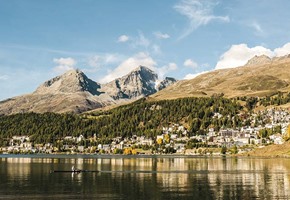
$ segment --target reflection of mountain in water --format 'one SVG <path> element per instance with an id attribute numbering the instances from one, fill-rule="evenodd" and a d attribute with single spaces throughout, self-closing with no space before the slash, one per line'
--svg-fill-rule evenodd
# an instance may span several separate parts
<path id="1" fill-rule="evenodd" d="M 191 158 L 181 157 L 177 158 L 167 157 L 145 157 L 141 158 L 119 157 L 105 157 L 87 158 L 84 159 L 75 157 L 57 158 L 0 158 L 0 162 L 1 166 L 0 171 L 1 180 L 0 185 L 0 194 L 4 194 L 14 198 L 28 198 L 37 193 L 38 197 L 55 198 L 59 197 L 92 199 L 96 198 L 115 199 L 159 199 L 251 199 L 256 198 L 260 199 L 287 198 L 290 194 L 289 189 L 289 179 L 290 163 L 285 159 L 261 159 L 239 158 L 205 158 L 201 157 Z M 101 173 L 83 173 L 72 176 L 69 174 L 49 174 L 50 170 L 54 169 L 65 170 L 70 169 L 73 164 L 77 169 L 96 170 L 101 170 Z M 23 188 L 16 193 L 15 188 Z"/>

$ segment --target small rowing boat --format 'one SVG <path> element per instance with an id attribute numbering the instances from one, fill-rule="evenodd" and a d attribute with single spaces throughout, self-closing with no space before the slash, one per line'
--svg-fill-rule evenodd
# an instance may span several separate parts
<path id="1" fill-rule="evenodd" d="M 72 169 L 70 170 L 51 170 L 51 173 L 75 173 L 88 172 L 95 173 L 100 171 L 98 170 L 82 170 L 78 169 L 73 166 L 72 165 Z"/>
<path id="2" fill-rule="evenodd" d="M 52 170 L 51 173 L 97 173 L 101 171 L 97 170 L 80 170 L 76 169 L 78 170 Z"/>
<path id="3" fill-rule="evenodd" d="M 83 171 L 81 170 L 53 170 L 50 172 L 55 173 L 80 173 Z"/>

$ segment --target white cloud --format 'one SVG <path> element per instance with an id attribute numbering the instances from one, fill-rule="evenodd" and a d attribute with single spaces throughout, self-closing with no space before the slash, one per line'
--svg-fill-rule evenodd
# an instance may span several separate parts
<path id="1" fill-rule="evenodd" d="M 117 67 L 113 70 L 108 72 L 108 73 L 104 78 L 99 81 L 102 83 L 106 83 L 111 81 L 117 78 L 119 78 L 129 73 L 136 68 L 141 65 L 141 66 L 145 66 L 156 72 L 161 80 L 164 76 L 164 75 L 171 71 L 173 71 L 177 69 L 178 68 L 176 64 L 177 63 L 168 63 L 168 64 L 158 68 L 157 64 L 153 58 L 147 53 L 143 52 L 141 52 L 125 60 Z"/>
<path id="2" fill-rule="evenodd" d="M 74 66 L 76 63 L 76 62 L 73 58 L 67 57 L 69 58 L 61 58 L 55 59 L 57 58 L 53 59 L 54 62 L 60 65 Z"/>
<path id="3" fill-rule="evenodd" d="M 249 24 L 249 26 L 253 28 L 255 30 L 256 34 L 260 35 L 264 35 L 265 32 L 264 31 L 261 27 L 261 25 L 257 22 L 255 21 Z"/>
<path id="4" fill-rule="evenodd" d="M 67 71 L 74 69 L 73 67 L 62 65 L 58 65 L 60 66 L 56 66 L 53 70 L 57 73 L 65 73 Z"/>
<path id="5" fill-rule="evenodd" d="M 210 22 L 215 20 L 225 22 L 229 22 L 230 20 L 228 16 L 217 16 L 213 14 L 213 7 L 218 4 L 213 1 L 209 0 L 183 0 L 174 6 L 175 10 L 181 14 L 187 17 L 189 21 L 189 26 L 181 36 L 180 39 L 181 39 L 187 36 L 193 32 L 194 30 L 203 25 L 207 25 Z"/>
<path id="6" fill-rule="evenodd" d="M 155 69 L 156 63 L 151 56 L 144 52 L 141 52 L 123 61 L 118 67 L 111 71 L 101 80 L 99 81 L 102 83 L 106 83 L 111 81 L 115 79 L 123 76 L 127 74 L 136 68 L 141 65 L 144 66 L 145 66 L 153 70 Z"/>
<path id="7" fill-rule="evenodd" d="M 194 74 L 188 74 L 182 79 L 189 80 L 194 78 L 198 75 Z"/>
<path id="8" fill-rule="evenodd" d="M 286 43 L 286 44 L 273 50 L 266 48 L 262 46 L 256 46 L 251 48 L 247 46 L 247 44 L 232 45 L 230 49 L 227 51 L 221 56 L 219 61 L 217 62 L 216 69 L 231 68 L 245 65 L 248 61 L 250 59 L 257 55 L 257 56 L 264 55 L 265 55 L 271 58 L 274 57 L 279 57 L 284 56 L 290 54 L 290 43 Z"/>
<path id="9" fill-rule="evenodd" d="M 100 67 L 101 57 L 98 55 L 93 55 L 95 56 L 91 56 L 88 60 L 88 65 L 94 67 Z"/>
<path id="10" fill-rule="evenodd" d="M 176 64 L 177 63 L 170 63 L 168 64 L 163 66 L 159 68 L 156 68 L 157 74 L 158 72 L 159 79 L 163 79 L 165 75 L 166 74 L 171 71 L 173 71 L 177 69 L 178 68 Z"/>
<path id="11" fill-rule="evenodd" d="M 54 62 L 57 64 L 58 64 L 53 70 L 58 73 L 62 73 L 72 69 L 74 69 L 75 65 L 76 65 L 76 61 L 73 58 L 69 57 L 67 58 L 54 58 L 53 61 Z"/>
<path id="12" fill-rule="evenodd" d="M 256 54 L 258 56 L 262 55 L 266 55 L 270 57 L 274 57 L 274 53 L 270 50 L 262 46 L 251 47 L 253 48 L 248 47 L 247 44 L 240 44 L 238 45 L 232 45 L 231 48 L 222 55 L 216 65 L 215 69 L 231 68 L 245 65 L 249 59 L 253 58 Z"/>
<path id="13" fill-rule="evenodd" d="M 228 50 L 224 53 L 222 55 L 216 65 L 215 69 L 219 69 L 232 68 L 241 66 L 245 65 L 248 61 L 249 60 L 255 56 L 258 56 L 265 55 L 271 58 L 284 56 L 290 54 L 290 43 L 287 43 L 281 47 L 277 48 L 273 50 L 266 48 L 262 46 L 249 47 L 245 44 L 232 45 L 229 50 Z M 208 72 L 209 71 L 205 71 L 200 73 L 194 74 L 188 74 L 183 78 L 186 79 L 191 79 L 201 74 Z M 184 66 L 189 65 L 191 64 L 190 59 L 188 59 L 184 62 Z M 208 67 L 209 65 L 208 64 L 204 64 L 204 66 Z"/>
<path id="14" fill-rule="evenodd" d="M 156 54 L 161 54 L 162 52 L 160 48 L 161 47 L 155 44 L 153 46 L 152 44 L 153 53 Z"/>
<path id="15" fill-rule="evenodd" d="M 149 38 L 148 40 L 141 31 L 140 33 L 139 31 L 139 35 L 135 40 L 133 44 L 134 47 L 139 46 L 147 48 L 150 44 Z"/>
<path id="16" fill-rule="evenodd" d="M 281 47 L 274 49 L 274 52 L 277 57 L 284 56 L 290 54 L 290 43 L 287 43 Z"/>
<path id="17" fill-rule="evenodd" d="M 119 60 L 119 56 L 115 54 L 106 54 L 104 58 L 105 63 L 114 63 Z"/>
<path id="18" fill-rule="evenodd" d="M 162 33 L 158 31 L 159 32 L 154 32 L 155 37 L 158 39 L 167 39 L 171 37 L 167 34 L 165 33 Z"/>
<path id="19" fill-rule="evenodd" d="M 204 71 L 199 73 L 193 74 L 188 74 L 183 78 L 187 80 L 192 79 L 202 74 L 204 74 L 210 71 Z"/>
<path id="20" fill-rule="evenodd" d="M 152 54 L 162 54 L 162 52 L 160 46 L 156 44 L 151 41 L 140 31 L 139 31 L 137 36 L 131 38 L 130 40 L 130 44 L 131 48 L 137 49 L 139 51 L 147 51 L 145 52 L 151 51 Z M 159 33 L 163 35 L 158 35 L 158 37 L 163 37 L 164 39 L 170 36 L 166 34 Z"/>
<path id="21" fill-rule="evenodd" d="M 193 69 L 198 67 L 198 64 L 194 61 L 190 59 L 188 59 L 184 61 L 184 66 L 188 67 L 193 68 Z"/>
<path id="22" fill-rule="evenodd" d="M 121 56 L 117 54 L 105 54 L 103 55 L 95 55 L 88 58 L 88 65 L 92 67 L 98 68 L 104 66 L 108 64 L 111 64 L 119 62 L 121 58 Z"/>
<path id="23" fill-rule="evenodd" d="M 129 40 L 129 36 L 125 35 L 121 35 L 120 37 L 119 35 L 118 42 L 127 42 Z"/>
<path id="24" fill-rule="evenodd" d="M 9 76 L 7 75 L 0 75 L 0 82 L 1 80 L 4 81 L 9 79 Z"/>

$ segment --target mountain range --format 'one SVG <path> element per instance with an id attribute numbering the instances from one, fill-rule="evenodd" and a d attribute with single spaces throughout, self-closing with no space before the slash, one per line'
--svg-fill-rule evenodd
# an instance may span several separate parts
<path id="1" fill-rule="evenodd" d="M 60 113 L 67 112 L 80 113 L 86 111 L 104 107 L 138 99 L 152 94 L 177 81 L 173 78 L 166 78 L 160 82 L 158 79 L 158 75 L 148 68 L 143 66 L 140 66 L 128 74 L 122 77 L 105 84 L 100 84 L 90 79 L 80 70 L 71 70 L 60 76 L 55 77 L 45 82 L 36 89 L 33 93 L 11 98 L 0 102 L 0 115 L 28 112 L 36 112 L 40 113 L 47 112 L 53 112 Z"/>
<path id="2" fill-rule="evenodd" d="M 54 112 L 59 113 L 68 112 L 79 113 L 132 101 L 149 96 L 148 100 L 157 100 L 172 99 L 188 97 L 208 97 L 221 94 L 226 97 L 251 96 L 270 96 L 279 92 L 290 92 L 290 55 L 271 58 L 263 55 L 261 56 L 256 56 L 249 60 L 246 65 L 240 67 L 216 70 L 202 74 L 190 80 L 185 80 L 177 81 L 173 78 L 166 77 L 165 79 L 160 81 L 157 74 L 147 67 L 140 66 L 126 75 L 105 84 L 98 83 L 90 79 L 81 70 L 72 70 L 45 82 L 36 89 L 33 93 L 11 98 L 0 102 L 0 115 L 4 115 L 25 112 Z"/>

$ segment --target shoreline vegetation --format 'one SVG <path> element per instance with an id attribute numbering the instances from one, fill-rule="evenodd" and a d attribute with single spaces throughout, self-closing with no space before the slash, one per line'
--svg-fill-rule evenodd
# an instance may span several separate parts
<path id="1" fill-rule="evenodd" d="M 241 154 L 231 155 L 233 154 L 225 155 L 200 155 L 178 154 L 142 154 L 134 155 L 112 154 L 62 154 L 59 153 L 55 154 L 0 154 L 0 158 L 77 158 L 75 159 L 81 158 L 85 159 L 94 158 L 112 158 L 116 159 L 131 158 L 209 158 L 207 159 L 214 158 L 247 158 L 255 158 L 262 159 L 281 158 L 290 159 L 290 155 L 259 155 L 245 154 Z"/>
<path id="2" fill-rule="evenodd" d="M 217 151 L 219 148 L 216 149 L 215 153 L 209 153 L 205 154 L 201 153 L 194 153 L 196 149 L 189 149 L 184 153 L 155 153 L 145 152 L 133 154 L 124 154 L 102 153 L 83 153 L 77 152 L 71 153 L 65 152 L 43 153 L 9 153 L 5 152 L 5 153 L 1 152 L 0 157 L 40 157 L 38 158 L 46 157 L 50 157 L 52 158 L 57 157 L 66 158 L 75 157 L 88 158 L 86 157 L 92 158 L 97 157 L 95 158 L 101 157 L 100 158 L 104 157 L 117 158 L 129 158 L 164 157 L 194 157 L 215 158 L 219 158 L 223 157 L 227 158 L 234 157 L 240 158 L 238 157 L 261 158 L 271 158 L 275 157 L 284 158 L 290 158 L 290 142 L 286 142 L 283 144 L 273 144 L 265 146 L 261 146 L 257 147 L 250 151 L 237 153 L 236 154 L 229 152 L 223 153 Z M 209 149 L 203 149 L 208 150 Z"/>

